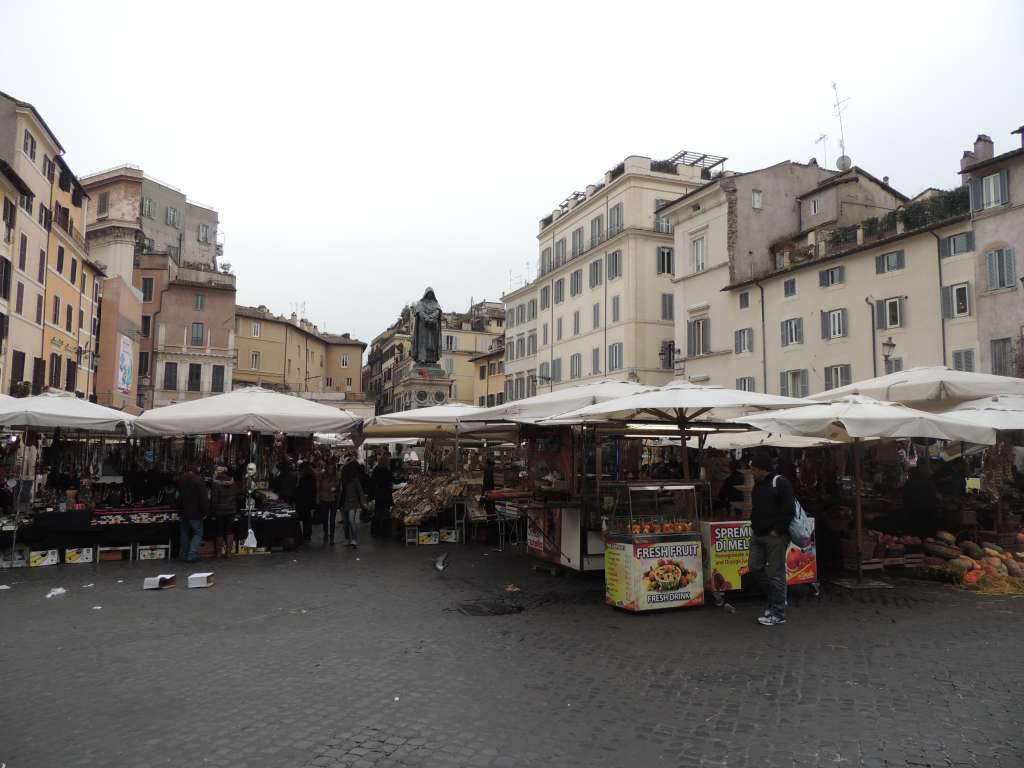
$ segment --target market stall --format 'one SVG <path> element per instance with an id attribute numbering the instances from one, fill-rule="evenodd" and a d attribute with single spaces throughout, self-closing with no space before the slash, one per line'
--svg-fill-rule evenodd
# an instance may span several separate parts
<path id="1" fill-rule="evenodd" d="M 852 548 L 856 559 L 858 578 L 862 578 L 867 546 L 864 535 L 863 485 L 861 472 L 862 454 L 860 441 L 867 438 L 888 440 L 904 438 L 924 438 L 992 445 L 995 441 L 995 432 L 989 427 L 913 409 L 900 404 L 881 401 L 859 395 L 846 395 L 833 401 L 763 414 L 742 417 L 742 421 L 762 430 L 798 436 L 823 438 L 844 442 L 853 442 L 855 513 Z"/>
<path id="2" fill-rule="evenodd" d="M 0 528 L 0 555 L 4 565 L 48 564 L 60 559 L 62 550 L 75 550 L 73 536 L 84 535 L 82 549 L 90 547 L 96 531 L 92 529 L 92 518 L 95 501 L 91 478 L 80 474 L 79 460 L 89 464 L 90 449 L 89 435 L 126 435 L 135 417 L 81 399 L 68 392 L 51 391 L 24 399 L 5 397 L 0 401 L 0 423 L 10 429 L 23 430 L 23 434 L 15 439 L 20 442 L 17 479 L 7 483 L 14 492 L 13 514 L 5 515 Z M 66 465 L 60 442 L 69 432 L 73 435 L 76 463 Z M 36 464 L 48 466 L 44 490 L 37 493 L 37 486 L 42 486 Z M 29 544 L 40 549 L 18 548 L 18 536 L 23 534 Z"/>

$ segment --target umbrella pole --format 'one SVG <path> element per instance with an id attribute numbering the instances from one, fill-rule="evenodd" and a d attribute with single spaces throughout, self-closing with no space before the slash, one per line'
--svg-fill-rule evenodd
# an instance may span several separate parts
<path id="1" fill-rule="evenodd" d="M 680 414 L 678 424 L 681 435 L 681 449 L 682 455 L 683 477 L 687 480 L 691 479 L 691 473 L 690 468 L 688 447 L 686 430 L 687 426 L 687 420 L 684 412 Z"/>
<path id="2" fill-rule="evenodd" d="M 853 445 L 855 476 L 855 490 L 856 496 L 855 505 L 855 517 L 857 552 L 857 578 L 859 584 L 863 579 L 863 572 L 862 531 L 863 527 L 862 506 L 862 486 L 861 463 L 859 440 L 855 437 Z"/>

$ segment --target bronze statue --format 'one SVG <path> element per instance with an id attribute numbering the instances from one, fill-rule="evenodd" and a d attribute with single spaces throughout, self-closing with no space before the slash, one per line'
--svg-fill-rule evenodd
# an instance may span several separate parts
<path id="1" fill-rule="evenodd" d="M 428 287 L 421 300 L 413 306 L 414 326 L 412 341 L 412 356 L 415 361 L 422 364 L 435 364 L 439 361 L 441 354 L 441 309 L 432 288 Z"/>

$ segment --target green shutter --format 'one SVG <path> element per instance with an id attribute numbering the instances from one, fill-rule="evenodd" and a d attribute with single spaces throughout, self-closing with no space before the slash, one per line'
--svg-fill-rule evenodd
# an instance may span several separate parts
<path id="1" fill-rule="evenodd" d="M 941 258 L 949 257 L 951 254 L 951 237 L 946 237 L 939 240 L 939 254 Z"/>
<path id="2" fill-rule="evenodd" d="M 945 320 L 953 317 L 953 286 L 941 286 L 941 306 L 942 316 Z"/>
<path id="3" fill-rule="evenodd" d="M 786 370 L 785 371 L 780 372 L 780 395 L 785 396 L 789 396 L 788 387 L 788 379 Z"/>
<path id="4" fill-rule="evenodd" d="M 999 170 L 1000 191 L 999 204 L 1006 204 L 1009 200 L 1008 175 L 1008 169 Z"/>

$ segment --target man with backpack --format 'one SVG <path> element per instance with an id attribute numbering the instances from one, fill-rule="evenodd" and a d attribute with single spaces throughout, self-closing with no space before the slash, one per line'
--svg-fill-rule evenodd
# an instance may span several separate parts
<path id="1" fill-rule="evenodd" d="M 768 599 L 768 605 L 763 615 L 758 618 L 758 622 L 766 627 L 784 624 L 787 599 L 786 553 L 790 541 L 789 528 L 795 512 L 795 498 L 792 486 L 784 476 L 775 472 L 771 456 L 766 452 L 760 452 L 753 458 L 752 467 L 755 483 L 752 493 L 751 527 L 752 531 L 748 564 L 750 573 Z"/>

